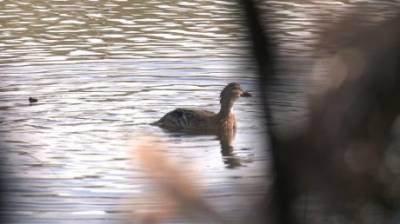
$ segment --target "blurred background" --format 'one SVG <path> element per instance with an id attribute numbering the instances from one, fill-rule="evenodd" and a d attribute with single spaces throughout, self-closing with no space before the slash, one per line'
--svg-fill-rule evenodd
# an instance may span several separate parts
<path id="1" fill-rule="evenodd" d="M 186 178 L 200 192 L 196 196 L 211 210 L 224 220 L 208 220 L 206 216 L 194 218 L 181 213 L 148 223 L 208 223 L 212 222 L 241 223 L 250 216 L 260 222 L 266 221 L 251 215 L 262 204 L 273 203 L 274 164 L 262 99 L 263 89 L 259 89 L 259 76 L 252 52 L 245 12 L 239 2 L 227 0 L 160 1 L 98 0 L 78 1 L 74 0 L 24 1 L 0 0 L 0 121 L 1 125 L 0 138 L 3 144 L 1 169 L 5 174 L 3 219 L 11 223 L 139 223 L 134 211 L 143 208 L 153 211 L 161 210 L 165 207 L 160 198 L 147 196 L 156 191 L 146 168 L 134 162 L 138 157 L 135 152 L 138 136 L 152 135 L 162 151 L 163 158 L 173 158 L 180 162 L 174 163 L 184 175 L 188 166 L 197 174 L 187 173 Z M 267 24 L 265 31 L 273 41 L 275 77 L 268 85 L 269 101 L 273 119 L 267 122 L 275 128 L 272 134 L 283 144 L 302 135 L 318 140 L 296 142 L 301 150 L 335 142 L 337 136 L 325 135 L 321 137 L 308 131 L 311 126 L 316 133 L 324 133 L 324 127 L 312 125 L 323 123 L 313 119 L 324 114 L 325 102 L 329 102 L 331 90 L 336 92 L 348 79 L 342 65 L 350 61 L 351 66 L 360 67 L 357 51 L 338 51 L 350 37 L 340 34 L 360 34 L 359 30 L 380 25 L 395 18 L 400 8 L 400 1 L 346 0 L 293 0 L 271 1 L 257 1 L 262 24 Z M 226 83 L 237 82 L 256 97 L 239 100 L 235 106 L 238 128 L 233 151 L 222 153 L 219 140 L 214 135 L 194 135 L 166 132 L 149 124 L 176 107 L 192 107 L 217 111 L 219 107 L 219 94 Z M 386 209 L 378 203 L 368 203 L 357 212 L 358 217 L 368 216 L 359 223 L 398 223 L 398 200 L 394 195 L 398 194 L 400 158 L 397 148 L 392 145 L 386 158 L 391 175 L 383 177 L 396 180 L 390 211 L 395 212 L 386 218 Z M 287 198 L 295 212 L 294 219 L 302 223 L 353 223 L 344 216 L 316 214 L 326 203 L 321 198 L 299 193 L 297 199 Z M 346 161 L 354 164 L 351 169 L 362 169 L 356 163 L 364 154 L 346 152 Z M 374 39 L 358 48 L 385 42 L 389 38 Z M 303 163 L 313 164 L 305 152 Z M 309 167 L 299 174 L 309 173 L 317 167 Z M 330 110 L 334 118 L 341 110 Z M 304 164 L 291 163 L 296 170 Z M 28 102 L 29 97 L 37 98 L 37 102 Z M 397 29 L 395 25 L 388 24 L 389 30 Z M 369 33 L 387 33 L 381 30 Z M 329 123 L 334 130 L 341 129 Z M 353 188 L 361 189 L 364 183 Z M 294 146 L 288 146 L 290 153 Z M 274 209 L 260 207 L 269 211 Z"/>

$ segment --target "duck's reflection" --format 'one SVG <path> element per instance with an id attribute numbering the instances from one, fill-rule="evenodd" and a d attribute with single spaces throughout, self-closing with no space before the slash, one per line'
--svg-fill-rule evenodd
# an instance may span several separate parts
<path id="1" fill-rule="evenodd" d="M 243 166 L 243 161 L 241 161 L 242 159 L 235 154 L 234 142 L 236 134 L 236 130 L 232 129 L 231 131 L 219 133 L 211 132 L 202 132 L 198 131 L 194 132 L 172 132 L 167 130 L 163 130 L 165 131 L 169 134 L 173 134 L 174 137 L 181 137 L 186 135 L 193 136 L 205 135 L 212 136 L 216 136 L 220 143 L 222 159 L 223 163 L 226 164 L 226 168 L 232 169 L 237 168 Z"/>
<path id="2" fill-rule="evenodd" d="M 217 135 L 220 142 L 222 158 L 224 163 L 226 164 L 226 168 L 233 169 L 242 166 L 242 164 L 241 159 L 237 156 L 236 156 L 234 152 L 234 148 L 233 144 L 235 139 L 236 133 L 236 129 L 230 130 L 232 131 L 220 133 Z"/>

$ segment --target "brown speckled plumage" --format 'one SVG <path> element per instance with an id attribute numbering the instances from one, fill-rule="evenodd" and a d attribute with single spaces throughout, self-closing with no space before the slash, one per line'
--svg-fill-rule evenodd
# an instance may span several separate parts
<path id="1" fill-rule="evenodd" d="M 220 132 L 229 133 L 234 133 L 236 129 L 236 121 L 235 116 L 231 110 L 235 101 L 240 97 L 249 97 L 252 95 L 245 91 L 236 83 L 230 83 L 221 92 L 220 98 L 221 110 L 217 113 L 205 110 L 188 109 L 180 108 L 173 110 L 165 115 L 158 121 L 153 124 L 169 130 L 178 131 L 193 131 L 222 133 Z"/>

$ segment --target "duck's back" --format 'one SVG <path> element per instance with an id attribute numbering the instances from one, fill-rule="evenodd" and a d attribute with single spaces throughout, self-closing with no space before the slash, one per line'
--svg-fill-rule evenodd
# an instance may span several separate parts
<path id="1" fill-rule="evenodd" d="M 201 110 L 189 109 L 178 108 L 168 113 L 164 116 L 158 121 L 154 123 L 154 124 L 167 129 L 176 130 L 198 130 L 202 129 L 206 130 L 215 129 L 213 120 L 215 118 L 216 114 L 213 112 L 205 110 Z"/>

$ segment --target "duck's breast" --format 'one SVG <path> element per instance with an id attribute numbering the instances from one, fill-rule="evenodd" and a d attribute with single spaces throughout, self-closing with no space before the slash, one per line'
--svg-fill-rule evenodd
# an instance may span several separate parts
<path id="1" fill-rule="evenodd" d="M 230 113 L 227 118 L 222 119 L 218 122 L 219 124 L 219 131 L 224 132 L 228 132 L 235 131 L 236 129 L 236 119 L 234 114 L 232 113 Z"/>

